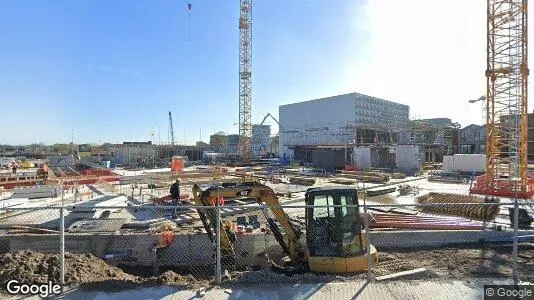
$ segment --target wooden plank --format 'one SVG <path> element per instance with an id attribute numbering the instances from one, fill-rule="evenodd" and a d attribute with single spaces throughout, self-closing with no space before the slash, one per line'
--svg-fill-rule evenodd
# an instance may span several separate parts
<path id="1" fill-rule="evenodd" d="M 426 268 L 419 268 L 415 269 L 386 275 L 377 277 L 375 279 L 376 281 L 380 281 L 397 278 L 404 276 L 420 273 L 426 271 Z"/>

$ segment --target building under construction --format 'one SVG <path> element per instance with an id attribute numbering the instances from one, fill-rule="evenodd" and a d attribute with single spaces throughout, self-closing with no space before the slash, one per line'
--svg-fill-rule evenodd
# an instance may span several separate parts
<path id="1" fill-rule="evenodd" d="M 280 151 L 281 155 L 302 163 L 322 165 L 319 161 L 314 161 L 314 153 L 323 152 L 327 149 L 334 150 L 342 156 L 344 161 L 358 163 L 355 159 L 355 149 L 369 148 L 373 154 L 369 156 L 370 161 L 361 164 L 371 167 L 396 168 L 396 154 L 391 145 L 410 145 L 418 147 L 402 147 L 398 149 L 417 149 L 418 156 L 414 161 L 427 162 L 441 162 L 444 155 L 450 155 L 458 152 L 459 141 L 458 136 L 459 124 L 453 122 L 447 118 L 416 120 L 409 120 L 409 106 L 357 93 L 342 95 L 280 106 L 279 114 L 280 118 Z"/>
<path id="2" fill-rule="evenodd" d="M 201 159 L 202 153 L 205 149 L 196 146 L 178 145 L 170 145 L 166 144 L 162 145 L 155 145 L 150 141 L 145 142 L 124 142 L 121 144 L 112 145 L 110 154 L 113 165 L 127 165 L 145 167 L 153 167 L 157 166 L 166 167 L 170 161 L 172 156 L 176 155 L 185 157 L 189 160 L 193 161 L 197 161 Z"/>

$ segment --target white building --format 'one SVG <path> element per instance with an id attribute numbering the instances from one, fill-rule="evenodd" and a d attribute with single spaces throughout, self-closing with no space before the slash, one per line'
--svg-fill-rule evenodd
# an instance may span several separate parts
<path id="1" fill-rule="evenodd" d="M 400 123 L 409 121 L 409 106 L 357 93 L 351 93 L 330 97 L 279 106 L 280 138 L 280 155 L 286 155 L 293 158 L 295 148 L 322 145 L 346 145 L 355 142 L 357 137 L 354 125 L 364 125 L 368 126 Z"/>

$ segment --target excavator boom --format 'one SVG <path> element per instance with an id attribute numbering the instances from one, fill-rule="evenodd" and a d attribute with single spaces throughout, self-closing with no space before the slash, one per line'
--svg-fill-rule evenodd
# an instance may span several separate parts
<path id="1" fill-rule="evenodd" d="M 262 210 L 267 220 L 269 226 L 274 236 L 284 251 L 291 259 L 294 263 L 306 262 L 307 256 L 305 247 L 299 241 L 301 234 L 300 230 L 290 221 L 289 217 L 283 210 L 273 190 L 269 187 L 258 182 L 242 182 L 244 183 L 225 184 L 218 187 L 211 187 L 203 191 L 198 185 L 194 185 L 193 190 L 193 195 L 195 200 L 195 204 L 201 206 L 213 206 L 219 203 L 210 199 L 216 199 L 222 195 L 235 195 L 235 197 L 243 197 L 252 198 L 262 205 Z M 199 208 L 197 210 L 208 234 L 213 241 L 215 235 L 216 221 L 216 210 L 209 208 Z M 221 248 L 225 255 L 231 256 L 236 254 L 233 248 L 233 234 L 224 225 L 220 220 Z M 285 232 L 285 238 L 276 222 L 276 220 Z M 275 219 L 269 216 L 267 209 L 270 209 Z"/>

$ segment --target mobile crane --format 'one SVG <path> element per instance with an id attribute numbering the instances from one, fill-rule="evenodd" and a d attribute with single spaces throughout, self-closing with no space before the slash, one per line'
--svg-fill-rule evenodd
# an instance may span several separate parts
<path id="1" fill-rule="evenodd" d="M 214 210 L 208 207 L 220 205 L 217 199 L 222 195 L 252 198 L 262 205 L 262 209 L 272 233 L 290 260 L 288 267 L 292 270 L 309 270 L 313 272 L 346 273 L 363 271 L 367 269 L 368 255 L 372 256 L 372 260 L 375 264 L 378 259 L 377 251 L 373 245 L 369 244 L 369 255 L 366 247 L 367 241 L 362 229 L 362 220 L 359 209 L 357 192 L 356 188 L 336 187 L 309 188 L 305 194 L 306 245 L 302 244 L 300 240 L 302 233 L 291 221 L 289 217 L 282 208 L 273 190 L 269 187 L 258 182 L 225 183 L 203 190 L 196 184 L 193 188 L 193 194 L 196 205 L 207 207 L 198 209 L 201 220 L 211 240 L 215 239 L 217 217 Z M 235 252 L 234 248 L 235 236 L 227 225 L 220 221 L 221 260 L 229 264 L 235 262 Z M 270 209 L 275 218 L 271 218 L 266 208 Z M 276 222 L 280 224 L 285 233 L 285 238 Z"/>

